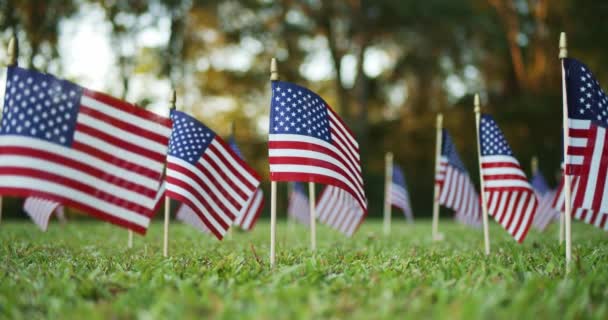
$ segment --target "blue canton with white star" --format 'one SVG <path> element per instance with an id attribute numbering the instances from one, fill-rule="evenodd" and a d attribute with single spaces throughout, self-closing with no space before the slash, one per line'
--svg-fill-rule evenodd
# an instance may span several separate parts
<path id="1" fill-rule="evenodd" d="M 463 163 L 459 155 L 453 142 L 451 137 L 446 129 L 442 129 L 442 148 L 441 152 L 442 156 L 447 157 L 449 164 L 457 169 L 462 172 L 467 172 Z"/>
<path id="2" fill-rule="evenodd" d="M 323 99 L 313 92 L 303 87 L 291 83 L 278 81 L 272 81 L 272 91 L 269 132 L 272 134 L 294 134 L 303 135 L 331 142 L 331 138 L 328 112 L 326 103 Z"/>
<path id="3" fill-rule="evenodd" d="M 69 147 L 73 141 L 77 117 L 80 107 L 80 101 L 83 89 L 69 81 L 58 79 L 50 75 L 15 67 L 8 67 L 7 78 L 0 135 L 17 135 L 36 138 L 49 142 Z"/>
<path id="4" fill-rule="evenodd" d="M 589 120 L 603 127 L 608 127 L 608 98 L 587 66 L 580 62 L 574 59 L 565 59 L 564 64 L 566 79 L 566 84 L 568 99 L 568 112 L 570 118 Z"/>
<path id="5" fill-rule="evenodd" d="M 488 156 L 500 155 L 504 156 L 513 156 L 512 151 L 502 132 L 495 121 L 492 116 L 482 113 L 480 121 L 480 138 L 481 156 Z"/>
<path id="6" fill-rule="evenodd" d="M 194 118 L 183 112 L 172 109 L 170 116 L 173 122 L 173 127 L 169 143 L 169 147 L 168 154 L 181 159 L 193 165 L 197 163 L 216 135 L 213 131 Z"/>
<path id="7" fill-rule="evenodd" d="M 543 175 L 538 170 L 533 176 L 531 180 L 531 184 L 534 190 L 540 194 L 542 195 L 548 192 L 550 189 Z"/>
<path id="8" fill-rule="evenodd" d="M 402 187 L 405 189 L 406 188 L 406 184 L 405 177 L 402 170 L 399 166 L 395 165 L 393 165 L 393 175 L 392 179 L 393 183 Z"/>
<path id="9" fill-rule="evenodd" d="M 232 135 L 228 140 L 228 144 L 233 151 L 239 156 L 239 158 L 243 159 L 242 153 L 241 152 L 236 143 L 236 141 L 234 137 Z"/>

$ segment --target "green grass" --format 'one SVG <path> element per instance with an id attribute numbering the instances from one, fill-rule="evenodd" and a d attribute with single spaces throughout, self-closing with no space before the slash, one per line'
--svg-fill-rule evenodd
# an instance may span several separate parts
<path id="1" fill-rule="evenodd" d="M 313 256 L 308 249 L 308 233 L 304 227 L 289 228 L 283 224 L 278 226 L 277 244 L 278 264 L 274 270 L 268 267 L 268 224 L 262 220 L 253 233 L 235 233 L 231 239 L 219 242 L 186 226 L 175 224 L 171 225 L 170 258 L 161 258 L 162 233 L 160 224 L 154 225 L 146 237 L 136 237 L 133 249 L 126 249 L 127 232 L 106 224 L 89 222 L 70 223 L 64 227 L 52 224 L 48 233 L 41 233 L 29 222 L 18 223 L 4 222 L 0 226 L 0 314 L 2 318 L 68 318 L 83 319 L 108 318 L 224 318 L 294 319 L 301 318 L 353 318 L 357 319 L 402 318 L 501 318 L 505 319 L 608 318 L 608 234 L 579 222 L 573 228 L 574 262 L 570 275 L 565 275 L 563 247 L 558 246 L 556 225 L 543 234 L 532 231 L 523 245 L 519 245 L 495 224 L 491 227 L 492 255 L 484 257 L 481 231 L 442 221 L 440 227 L 446 239 L 438 244 L 430 241 L 430 224 L 424 221 L 411 225 L 395 222 L 390 237 L 381 236 L 381 223 L 368 220 L 351 240 L 318 225 L 318 251 Z"/>

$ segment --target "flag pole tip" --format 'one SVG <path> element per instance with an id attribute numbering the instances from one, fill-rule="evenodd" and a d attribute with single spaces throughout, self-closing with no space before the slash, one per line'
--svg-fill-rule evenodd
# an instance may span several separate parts
<path id="1" fill-rule="evenodd" d="M 17 63 L 17 51 L 16 40 L 14 36 L 10 38 L 8 45 L 8 66 L 15 66 Z"/>
<path id="2" fill-rule="evenodd" d="M 278 69 L 276 57 L 271 59 L 270 72 L 270 79 L 271 81 L 275 81 L 279 79 Z"/>
<path id="3" fill-rule="evenodd" d="M 561 32 L 560 34 L 559 47 L 559 58 L 562 59 L 566 58 L 568 57 L 567 42 L 567 36 L 565 32 Z"/>
<path id="4" fill-rule="evenodd" d="M 481 112 L 480 111 L 481 106 L 480 102 L 480 98 L 479 94 L 475 94 L 474 99 L 474 111 L 477 113 Z"/>
<path id="5" fill-rule="evenodd" d="M 532 173 L 535 174 L 538 172 L 538 160 L 537 156 L 533 156 L 531 160 Z"/>
<path id="6" fill-rule="evenodd" d="M 171 109 L 175 109 L 176 107 L 176 101 L 177 99 L 176 90 L 173 89 L 171 93 L 169 101 L 170 103 L 170 107 Z"/>

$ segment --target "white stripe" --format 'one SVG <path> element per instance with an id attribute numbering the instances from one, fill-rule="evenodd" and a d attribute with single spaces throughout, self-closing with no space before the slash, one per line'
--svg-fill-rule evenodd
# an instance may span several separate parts
<path id="1" fill-rule="evenodd" d="M 506 163 L 510 163 L 515 164 L 519 166 L 519 163 L 514 157 L 510 156 L 496 155 L 492 155 L 494 156 L 482 156 L 482 164 L 493 163 L 499 162 Z"/>
<path id="2" fill-rule="evenodd" d="M 586 138 L 579 138 L 569 137 L 569 147 L 586 147 L 588 139 Z"/>
<path id="3" fill-rule="evenodd" d="M 228 162 L 233 170 L 235 170 L 240 173 L 242 177 L 246 179 L 250 184 L 254 186 L 254 189 L 259 186 L 260 181 L 252 175 L 233 157 L 233 152 L 225 149 L 223 145 L 218 142 L 216 137 L 211 144 L 215 146 L 220 153 Z M 252 190 L 247 190 L 250 192 Z"/>
<path id="4" fill-rule="evenodd" d="M 348 179 L 346 179 L 343 175 L 336 172 L 332 170 L 320 167 L 315 166 L 282 164 L 270 164 L 270 172 L 295 172 L 310 173 L 322 175 L 333 178 L 342 182 L 354 191 L 357 191 Z M 358 197 L 362 205 L 365 205 L 365 200 L 359 193 Z"/>
<path id="5" fill-rule="evenodd" d="M 128 162 L 134 163 L 143 167 L 145 167 L 153 171 L 159 171 L 158 168 L 162 166 L 162 162 L 153 160 L 109 143 L 101 139 L 94 137 L 82 132 L 76 131 L 74 137 L 74 141 L 76 141 L 102 151 L 116 157 Z"/>
<path id="6" fill-rule="evenodd" d="M 524 205 L 529 205 L 527 198 L 528 197 L 530 193 L 522 193 L 520 197 L 519 201 L 513 214 L 514 214 L 513 219 L 511 222 L 511 224 L 508 229 L 508 233 L 514 236 L 515 236 L 515 233 L 519 230 L 515 230 L 517 227 L 519 221 L 523 218 L 521 215 L 523 212 Z M 522 227 L 526 227 L 523 224 L 519 226 Z"/>
<path id="7" fill-rule="evenodd" d="M 83 152 L 65 147 L 38 139 L 15 135 L 0 135 L 0 147 L 26 147 L 35 150 L 43 151 L 68 158 L 91 166 L 105 169 L 102 171 L 110 172 L 119 177 L 132 183 L 147 187 L 153 186 L 157 189 L 158 181 L 125 169 L 95 157 L 89 155 Z M 162 171 L 162 166 L 160 163 L 154 171 L 160 175 Z"/>
<path id="8" fill-rule="evenodd" d="M 252 204 L 248 206 L 248 212 L 245 216 L 245 221 L 243 224 L 244 228 L 248 230 L 251 229 L 251 225 L 258 211 L 263 199 L 263 194 L 260 189 L 256 194 L 255 198 Z"/>
<path id="9" fill-rule="evenodd" d="M 531 197 L 529 202 L 528 203 L 528 207 L 525 213 L 524 218 L 517 233 L 514 236 L 517 241 L 519 241 L 523 235 L 529 222 L 529 221 L 533 214 L 533 208 L 534 196 L 532 193 L 532 197 Z"/>
<path id="10" fill-rule="evenodd" d="M 214 218 L 205 208 L 198 200 L 198 199 L 189 192 L 178 186 L 173 184 L 167 184 L 167 190 L 181 195 L 186 198 L 194 204 L 200 212 L 202 212 L 212 226 L 214 230 L 218 231 L 222 236 L 227 232 Z"/>
<path id="11" fill-rule="evenodd" d="M 584 162 L 584 156 L 576 155 L 569 155 L 567 156 L 568 162 L 567 160 L 568 164 L 575 165 L 582 165 Z"/>
<path id="12" fill-rule="evenodd" d="M 585 120 L 573 119 L 569 118 L 568 120 L 568 124 L 569 128 L 574 129 L 589 129 L 591 125 L 591 121 L 589 120 Z"/>
<path id="13" fill-rule="evenodd" d="M 593 208 L 593 202 L 594 198 L 597 188 L 597 178 L 604 179 L 606 177 L 598 177 L 603 154 L 604 141 L 605 133 L 605 129 L 598 126 L 597 131 L 595 142 L 590 165 L 589 166 L 589 172 L 587 176 L 588 178 L 586 186 L 582 186 L 586 188 L 584 193 L 583 204 L 583 208 Z"/>
<path id="14" fill-rule="evenodd" d="M 519 194 L 519 193 L 520 192 L 516 191 L 515 192 L 511 192 L 507 193 L 509 195 L 508 200 L 509 198 L 508 203 L 503 215 L 504 215 L 503 220 L 501 224 L 503 228 L 508 229 L 508 225 L 507 224 L 511 218 L 511 215 L 512 217 L 514 211 L 514 207 L 516 206 Z"/>
<path id="15" fill-rule="evenodd" d="M 84 184 L 120 199 L 126 200 L 144 207 L 151 209 L 155 204 L 154 199 L 126 188 L 111 183 L 81 171 L 62 165 L 57 162 L 53 162 L 27 156 L 0 155 L 0 167 L 14 167 L 37 170 L 43 171 L 52 174 L 58 175 L 64 178 L 74 180 Z"/>
<path id="16" fill-rule="evenodd" d="M 127 221 L 147 229 L 150 219 L 147 217 L 138 213 L 99 199 L 88 194 L 72 188 L 46 180 L 19 176 L 4 175 L 0 182 L 0 187 L 31 189 L 30 186 L 36 185 L 36 190 L 60 197 L 65 197 L 71 199 L 78 199 L 80 203 L 85 204 L 108 215 Z"/>
<path id="17" fill-rule="evenodd" d="M 519 187 L 523 188 L 530 189 L 529 184 L 528 182 L 524 180 L 510 179 L 503 179 L 499 180 L 485 180 L 484 183 L 484 187 L 487 188 L 498 188 L 515 187 Z"/>
<path id="18" fill-rule="evenodd" d="M 167 150 L 167 146 L 150 139 L 132 133 L 124 130 L 118 127 L 114 126 L 107 122 L 98 120 L 84 113 L 80 113 L 78 116 L 78 122 L 114 137 L 120 140 L 123 140 L 151 151 L 160 154 L 165 154 Z"/>
<path id="19" fill-rule="evenodd" d="M 491 168 L 486 168 L 482 169 L 483 175 L 514 175 L 521 176 L 525 178 L 526 177 L 525 175 L 520 168 L 508 167 L 493 167 Z"/>
<path id="20" fill-rule="evenodd" d="M 100 101 L 94 99 L 83 94 L 81 98 L 81 104 L 92 109 L 93 109 L 113 118 L 120 120 L 149 131 L 157 133 L 163 136 L 169 136 L 171 133 L 171 129 L 154 121 L 148 120 L 117 108 L 108 105 Z"/>

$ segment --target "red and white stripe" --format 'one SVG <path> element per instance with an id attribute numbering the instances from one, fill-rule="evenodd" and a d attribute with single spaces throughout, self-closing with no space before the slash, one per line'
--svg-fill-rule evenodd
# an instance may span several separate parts
<path id="1" fill-rule="evenodd" d="M 358 228 L 365 217 L 365 213 L 358 204 L 351 194 L 338 187 L 332 186 L 326 186 L 323 191 L 316 205 L 316 211 L 320 222 L 327 225 L 332 228 L 339 231 L 350 237 Z"/>
<path id="2" fill-rule="evenodd" d="M 263 191 L 258 188 L 254 195 L 245 205 L 236 219 L 234 223 L 235 225 L 240 227 L 241 229 L 249 231 L 254 227 L 257 221 L 261 214 L 264 204 L 264 200 Z"/>
<path id="3" fill-rule="evenodd" d="M 219 136 L 215 136 L 213 140 L 195 165 L 189 163 L 173 156 L 167 156 L 167 195 L 193 208 L 205 225 L 217 238 L 221 240 L 244 206 L 254 194 L 260 182 L 260 178 Z"/>
<path id="4" fill-rule="evenodd" d="M 310 211 L 309 200 L 303 193 L 292 190 L 289 199 L 288 210 L 288 214 L 296 218 L 296 220 L 305 225 L 310 225 Z"/>
<path id="5" fill-rule="evenodd" d="M 572 209 L 571 216 L 588 224 L 593 225 L 608 232 L 608 213 L 603 212 L 599 213 L 595 211 L 587 209 L 573 207 Z M 563 213 L 565 208 L 564 177 L 563 179 L 563 175 L 552 203 L 552 207 L 553 209 Z M 580 185 L 580 178 L 575 176 L 571 180 L 571 186 L 572 190 L 571 195 L 574 199 L 578 193 Z"/>
<path id="6" fill-rule="evenodd" d="M 271 180 L 276 181 L 307 181 L 331 185 L 344 189 L 352 195 L 366 215 L 367 209 L 367 203 L 363 187 L 358 144 L 353 135 L 331 108 L 327 106 L 332 144 L 324 140 L 296 134 L 269 134 L 269 157 Z"/>
<path id="7" fill-rule="evenodd" d="M 59 218 L 59 212 L 60 210 L 63 217 L 63 207 L 57 202 L 41 198 L 35 197 L 28 197 L 24 202 L 23 209 L 37 226 L 43 231 L 47 230 L 49 221 L 51 216 L 53 212 L 57 212 Z"/>
<path id="8" fill-rule="evenodd" d="M 538 201 L 535 194 L 517 160 L 511 156 L 494 155 L 494 156 L 481 156 L 483 183 L 488 213 L 513 236 L 515 240 L 521 243 L 525 238 L 534 219 L 534 215 L 538 205 Z"/>
<path id="9" fill-rule="evenodd" d="M 580 177 L 579 185 L 580 191 L 573 198 L 573 207 L 587 209 L 600 212 L 608 212 L 608 132 L 605 128 L 593 124 L 588 120 L 569 119 L 568 169 L 569 174 Z"/>
<path id="10" fill-rule="evenodd" d="M 176 215 L 177 220 L 187 224 L 204 233 L 210 234 L 211 232 L 198 216 L 191 208 L 184 204 L 181 204 L 178 209 Z"/>
<path id="11" fill-rule="evenodd" d="M 72 148 L 34 138 L 22 136 L 0 136 L 0 192 L 20 196 L 37 196 L 75 207 L 105 221 L 145 234 L 150 222 L 149 212 L 153 207 L 163 168 L 171 126 L 170 120 L 109 96 L 88 90 L 84 90 L 77 119 Z"/>
<path id="12" fill-rule="evenodd" d="M 440 204 L 452 209 L 461 215 L 470 216 L 470 220 L 481 219 L 481 209 L 479 197 L 471 180 L 468 174 L 450 165 L 449 165 L 447 157 L 441 156 L 440 165 L 436 179 L 436 183 L 440 185 L 440 190 L 438 200 Z"/>
<path id="13" fill-rule="evenodd" d="M 533 221 L 533 225 L 537 230 L 544 231 L 549 224 L 553 221 L 559 218 L 559 212 L 552 208 L 552 204 L 555 197 L 556 192 L 555 190 L 549 191 L 542 195 L 536 194 L 539 202 L 537 210 Z"/>
<path id="14" fill-rule="evenodd" d="M 396 207 L 402 210 L 404 213 L 408 222 L 413 222 L 413 213 L 410 202 L 409 194 L 407 190 L 403 187 L 395 183 L 391 183 L 391 188 L 390 186 L 391 194 L 391 204 Z"/>

